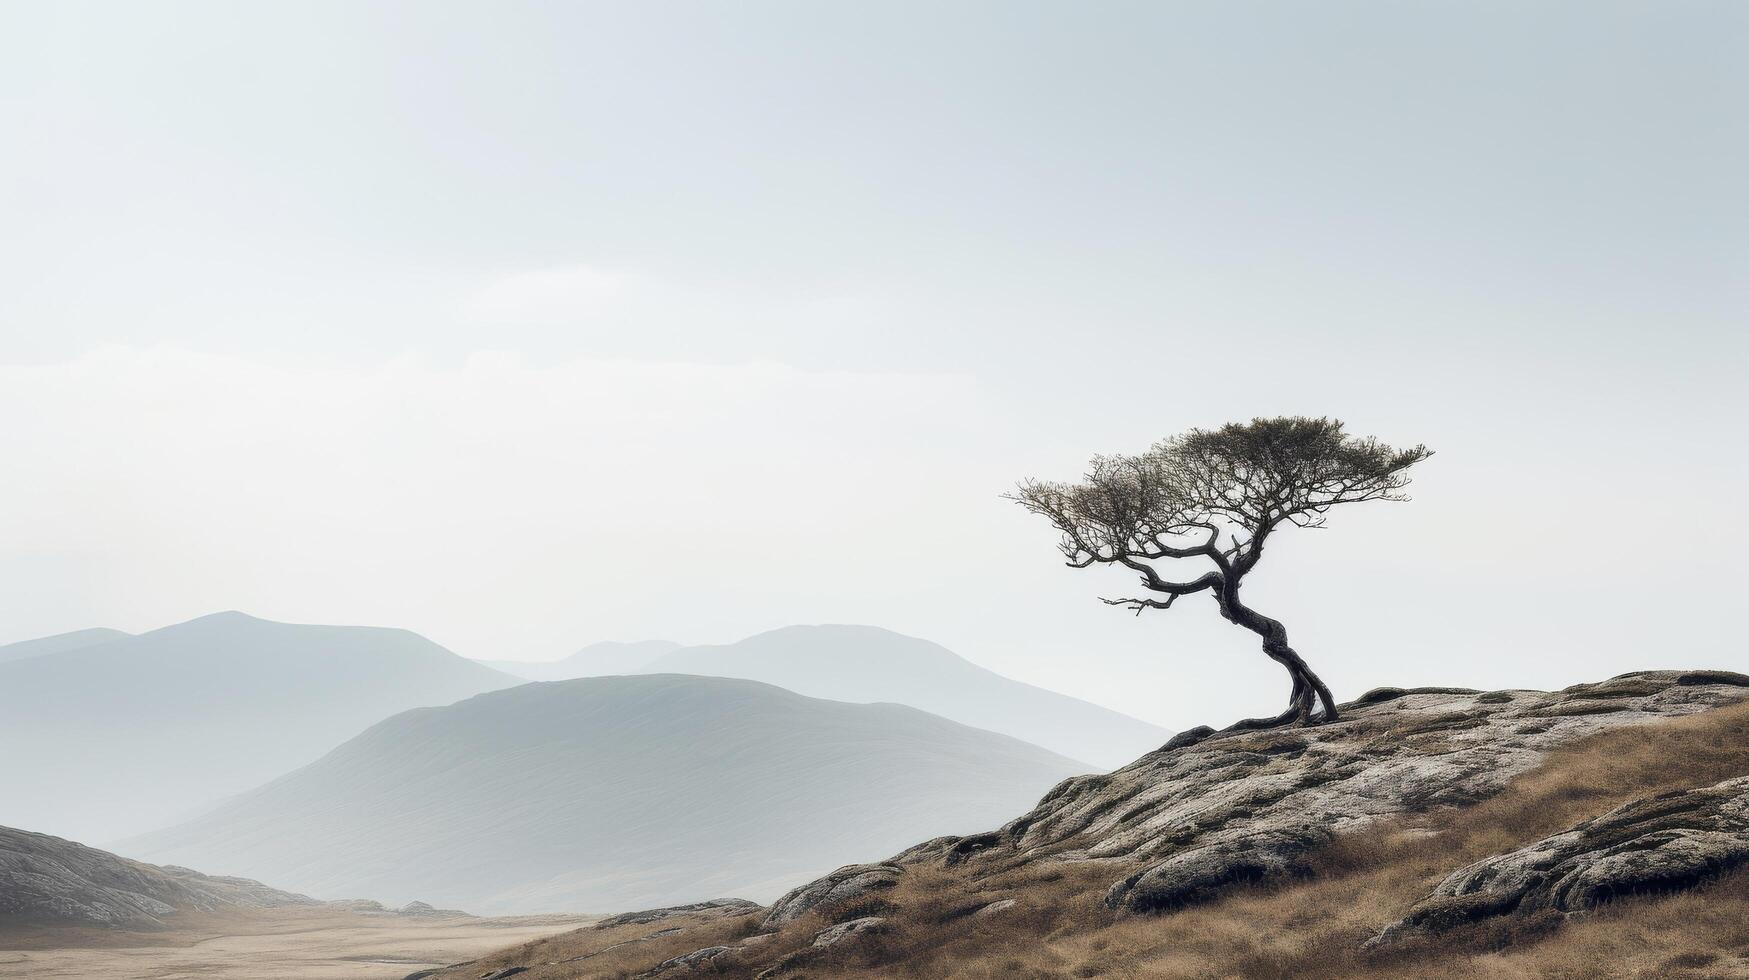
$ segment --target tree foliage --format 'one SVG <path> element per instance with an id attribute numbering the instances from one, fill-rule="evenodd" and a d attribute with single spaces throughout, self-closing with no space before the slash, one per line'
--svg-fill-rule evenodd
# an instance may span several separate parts
<path id="1" fill-rule="evenodd" d="M 1407 500 L 1408 468 L 1432 455 L 1423 445 L 1399 450 L 1372 438 L 1347 435 L 1342 421 L 1325 418 L 1278 417 L 1191 431 L 1162 440 L 1140 455 L 1095 456 L 1080 483 L 1026 480 L 1010 496 L 1028 510 L 1046 518 L 1061 535 L 1059 546 L 1071 567 L 1116 564 L 1137 572 L 1149 596 L 1104 600 L 1140 611 L 1169 608 L 1182 596 L 1210 591 L 1227 619 L 1263 635 L 1265 652 L 1285 665 L 1294 679 L 1294 698 L 1287 715 L 1310 719 L 1315 694 L 1328 718 L 1337 713 L 1328 691 L 1286 642 L 1285 627 L 1239 602 L 1239 584 L 1258 562 L 1271 535 L 1285 525 L 1318 529 L 1334 506 L 1377 500 Z M 1164 575 L 1181 562 L 1201 562 L 1201 574 Z"/>

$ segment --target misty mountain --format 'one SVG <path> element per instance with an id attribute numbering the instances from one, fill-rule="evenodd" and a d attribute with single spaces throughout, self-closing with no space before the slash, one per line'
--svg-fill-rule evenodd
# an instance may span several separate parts
<path id="1" fill-rule="evenodd" d="M 565 658 L 555 661 L 478 661 L 496 670 L 529 680 L 548 681 L 641 672 L 659 657 L 680 648 L 680 644 L 661 639 L 633 642 L 604 641 L 587 646 Z"/>
<path id="2" fill-rule="evenodd" d="M 414 707 L 446 703 L 518 682 L 402 629 L 278 624 L 232 611 L 68 651 L 0 663 L 0 823 L 51 830 L 58 835 L 99 843 L 185 819 L 209 805 L 308 763 L 384 717 Z"/>
<path id="3" fill-rule="evenodd" d="M 0 663 L 86 648 L 129 637 L 128 633 L 108 628 L 89 628 L 0 646 Z"/>
<path id="4" fill-rule="evenodd" d="M 867 625 L 792 626 L 764 633 L 727 645 L 680 648 L 655 659 L 643 670 L 746 678 L 766 682 L 812 697 L 861 703 L 888 702 L 908 705 L 974 727 L 1002 733 L 1102 767 L 1115 768 L 1164 743 L 1172 732 L 1103 707 L 1008 678 L 978 666 L 935 643 Z"/>
<path id="5" fill-rule="evenodd" d="M 888 854 L 918 839 L 986 828 L 1031 805 L 1058 781 L 1087 767 L 1026 743 L 895 704 L 858 705 L 814 699 L 748 680 L 661 674 L 536 683 L 480 695 L 450 706 L 409 711 L 382 722 L 310 765 L 180 826 L 127 841 L 120 849 L 137 857 L 254 876 L 322 897 L 365 895 L 396 903 L 415 896 L 480 912 L 627 909 L 734 895 L 763 900 L 842 863 Z"/>

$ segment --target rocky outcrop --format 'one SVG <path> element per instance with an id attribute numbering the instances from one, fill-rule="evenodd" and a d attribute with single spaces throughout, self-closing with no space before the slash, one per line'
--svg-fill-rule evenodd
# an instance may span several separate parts
<path id="1" fill-rule="evenodd" d="M 1312 821 L 1295 827 L 1268 828 L 1185 849 L 1115 883 L 1107 893 L 1106 905 L 1136 911 L 1162 911 L 1193 903 L 1237 883 L 1298 875 L 1303 870 L 1302 857 L 1314 848 L 1328 841 L 1334 833 Z"/>
<path id="2" fill-rule="evenodd" d="M 1499 916 L 1582 912 L 1621 896 L 1655 894 L 1688 888 L 1749 861 L 1749 777 L 1739 777 L 1706 788 L 1668 793 L 1633 802 L 1525 847 L 1482 860 L 1451 874 L 1401 920 L 1386 929 L 1370 945 L 1383 945 Z"/>
<path id="3" fill-rule="evenodd" d="M 820 957 L 824 951 L 888 930 L 887 918 L 877 916 L 865 916 L 835 924 L 817 933 L 808 945 L 785 956 L 769 967 L 757 973 L 754 980 L 768 980 L 782 976 L 805 966 Z"/>
<path id="4" fill-rule="evenodd" d="M 608 916 L 595 923 L 595 928 L 603 929 L 632 924 L 644 924 L 681 916 L 700 918 L 740 915 L 764 910 L 763 906 L 745 899 L 726 898 L 694 903 L 639 911 Z"/>
<path id="5" fill-rule="evenodd" d="M 276 890 L 249 879 L 206 876 L 182 867 L 148 865 L 53 836 L 0 827 L 0 923 L 62 923 L 149 928 L 161 926 L 165 917 L 178 912 L 321 905 L 306 896 Z"/>
<path id="6" fill-rule="evenodd" d="M 655 977 L 677 970 L 691 971 L 698 966 L 723 954 L 742 951 L 762 944 L 772 939 L 774 934 L 766 933 L 747 937 L 734 944 L 723 944 L 706 947 L 662 961 L 653 968 L 638 976 L 638 980 Z"/>
<path id="7" fill-rule="evenodd" d="M 854 919 L 828 927 L 816 935 L 811 943 L 811 948 L 820 949 L 832 947 L 862 934 L 885 929 L 887 919 L 876 916 L 868 916 Z"/>
<path id="8" fill-rule="evenodd" d="M 764 926 L 769 929 L 791 922 L 810 911 L 817 910 L 824 914 L 853 901 L 894 886 L 902 873 L 902 867 L 895 863 L 847 865 L 824 877 L 790 891 L 773 903 L 764 920 Z"/>
<path id="9" fill-rule="evenodd" d="M 1669 719 L 1749 699 L 1749 676 L 1720 671 L 1660 671 L 1629 674 L 1552 693 L 1527 690 L 1484 692 L 1460 688 L 1378 689 L 1342 707 L 1341 720 L 1316 726 L 1249 731 L 1191 729 L 1120 771 L 1066 779 L 1031 811 L 990 833 L 925 841 L 884 864 L 847 867 L 791 892 L 773 906 L 768 925 L 791 921 L 812 909 L 828 909 L 877 888 L 891 888 L 909 866 L 930 863 L 1006 866 L 1025 861 L 1110 865 L 1115 878 L 1107 899 L 1114 908 L 1143 913 L 1198 901 L 1236 883 L 1299 875 L 1304 854 L 1339 834 L 1384 818 L 1434 807 L 1471 804 L 1494 795 L 1515 777 L 1539 765 L 1551 749 L 1605 729 Z"/>
<path id="10" fill-rule="evenodd" d="M 640 975 L 641 978 L 657 976 L 672 971 L 682 969 L 689 970 L 724 953 L 730 952 L 737 947 L 726 945 L 716 945 L 703 948 L 665 960 L 652 969 Z"/>

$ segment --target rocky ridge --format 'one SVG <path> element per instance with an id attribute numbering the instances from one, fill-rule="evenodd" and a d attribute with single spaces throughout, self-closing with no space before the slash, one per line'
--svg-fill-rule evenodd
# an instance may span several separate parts
<path id="1" fill-rule="evenodd" d="M 1191 729 L 1115 773 L 1072 777 L 1051 790 L 1032 810 L 991 832 L 925 841 L 882 862 L 846 866 L 792 890 L 767 907 L 715 907 L 709 914 L 748 918 L 744 936 L 685 952 L 685 945 L 652 962 L 643 978 L 715 973 L 771 978 L 811 975 L 841 949 L 890 931 L 905 913 L 883 897 L 911 877 L 945 865 L 966 878 L 967 895 L 950 914 L 970 919 L 1012 914 L 1027 898 L 1000 897 L 1007 874 L 1018 869 L 1049 874 L 1049 865 L 1111 875 L 1105 903 L 1118 915 L 1163 911 L 1217 896 L 1233 885 L 1312 873 L 1313 851 L 1337 836 L 1382 820 L 1482 802 L 1545 761 L 1553 750 L 1610 729 L 1666 721 L 1749 700 L 1749 676 L 1721 671 L 1637 672 L 1557 691 L 1482 691 L 1454 688 L 1378 689 L 1342 706 L 1342 719 L 1318 726 L 1256 730 Z M 1453 873 L 1368 946 L 1374 949 L 1496 915 L 1574 915 L 1619 895 L 1681 890 L 1749 861 L 1749 775 L 1700 789 L 1647 797 L 1518 850 L 1495 855 Z M 676 926 L 630 941 L 673 940 L 687 930 L 679 917 Z M 979 881 L 999 883 L 980 892 Z"/>
<path id="2" fill-rule="evenodd" d="M 1380 819 L 1435 807 L 1467 805 L 1490 797 L 1561 745 L 1610 728 L 1674 718 L 1749 699 L 1749 676 L 1719 671 L 1654 671 L 1633 673 L 1556 692 L 1438 688 L 1375 690 L 1342 707 L 1340 721 L 1309 727 L 1245 731 L 1192 729 L 1119 771 L 1069 778 L 1046 795 L 1034 809 L 990 833 L 930 840 L 877 865 L 852 866 L 797 888 L 772 905 L 767 925 L 791 921 L 812 910 L 826 914 L 873 889 L 891 887 L 909 867 L 930 863 L 1004 866 L 1026 861 L 1108 864 L 1114 873 L 1106 904 L 1128 913 L 1163 910 L 1202 900 L 1233 884 L 1300 874 L 1307 853 L 1336 836 Z"/>
<path id="3" fill-rule="evenodd" d="M 1707 787 L 1644 798 L 1519 849 L 1489 857 L 1450 874 L 1402 919 L 1385 930 L 1368 945 L 1376 947 L 1503 915 L 1578 914 L 1622 896 L 1677 892 L 1749 862 L 1749 775 Z"/>

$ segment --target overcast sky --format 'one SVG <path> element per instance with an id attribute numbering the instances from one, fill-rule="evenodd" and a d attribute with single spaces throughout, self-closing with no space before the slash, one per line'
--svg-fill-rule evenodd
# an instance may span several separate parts
<path id="1" fill-rule="evenodd" d="M 1205 601 L 1134 619 L 1093 598 L 1127 589 L 1127 576 L 1061 568 L 1049 529 L 998 497 L 1020 476 L 1075 477 L 1091 453 L 1137 450 L 1174 431 L 1266 414 L 1338 415 L 1359 432 L 1435 448 L 1407 503 L 1351 508 L 1318 532 L 1285 533 L 1248 590 L 1344 698 L 1377 684 L 1559 685 L 1657 665 L 1749 668 L 1739 622 L 1745 587 L 1749 314 L 1749 6 L 1737 3 L 1003 3 L 5 3 L 0 20 L 0 642 L 101 624 L 137 631 L 232 607 L 272 619 L 407 626 L 471 657 L 548 659 L 600 638 L 719 642 L 793 622 L 868 622 L 937 640 L 991 668 L 1177 727 L 1276 710 L 1287 679 Z"/>

